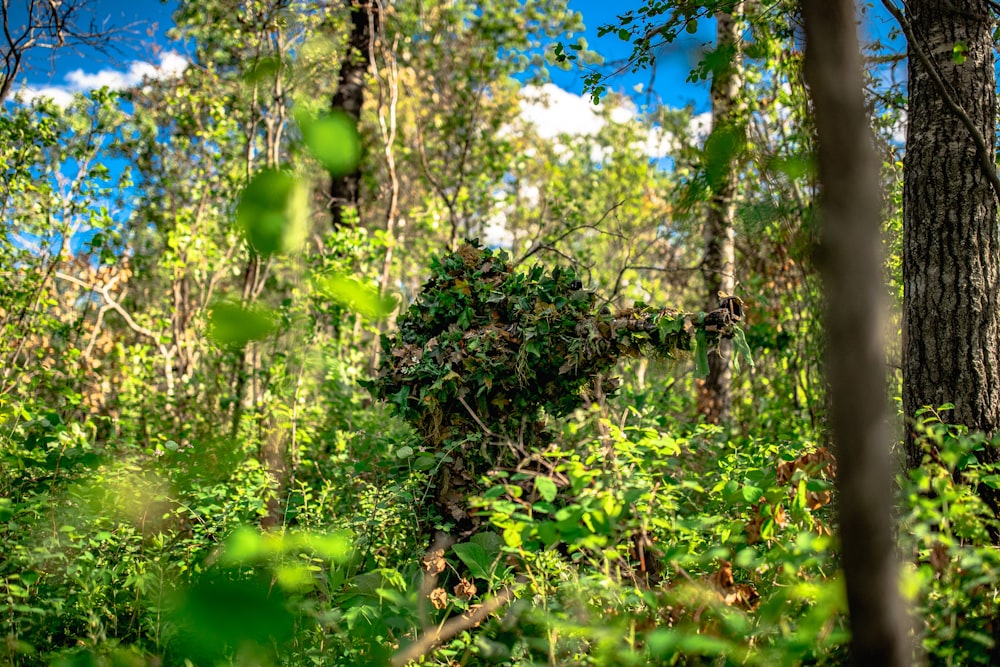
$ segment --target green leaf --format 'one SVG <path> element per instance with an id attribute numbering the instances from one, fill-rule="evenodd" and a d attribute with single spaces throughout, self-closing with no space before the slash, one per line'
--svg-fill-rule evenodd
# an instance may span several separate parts
<path id="1" fill-rule="evenodd" d="M 223 562 L 234 564 L 250 564 L 270 554 L 272 550 L 270 545 L 257 530 L 244 526 L 236 529 L 226 541 L 223 556 Z"/>
<path id="2" fill-rule="evenodd" d="M 361 144 L 354 118 L 343 112 L 338 111 L 315 119 L 305 114 L 298 114 L 297 119 L 304 140 L 310 151 L 333 176 L 342 176 L 355 172 L 361 156 Z"/>
<path id="3" fill-rule="evenodd" d="M 343 275 L 330 275 L 313 278 L 315 287 L 321 294 L 341 303 L 367 317 L 374 319 L 385 317 L 393 311 L 397 305 L 397 301 L 394 297 L 382 295 L 375 289 L 362 283 L 354 278 Z"/>
<path id="4" fill-rule="evenodd" d="M 550 477 L 535 477 L 535 489 L 544 500 L 551 502 L 557 497 L 557 488 L 554 482 Z"/>
<path id="5" fill-rule="evenodd" d="M 756 503 L 762 498 L 764 494 L 763 490 L 758 487 L 749 485 L 743 485 L 742 492 L 743 498 L 750 503 Z"/>
<path id="6" fill-rule="evenodd" d="M 208 335 L 212 341 L 221 346 L 238 348 L 253 340 L 261 340 L 266 338 L 277 328 L 277 323 L 273 315 L 267 310 L 261 307 L 246 307 L 233 301 L 225 300 L 217 302 L 211 306 L 208 319 Z"/>
<path id="7" fill-rule="evenodd" d="M 244 578 L 236 571 L 222 571 L 203 576 L 181 592 L 171 606 L 179 644 L 198 656 L 198 664 L 217 662 L 227 649 L 244 648 L 245 644 L 264 646 L 281 643 L 293 636 L 295 621 L 285 602 L 281 589 L 273 586 L 271 577 L 262 573 L 252 578 Z"/>
<path id="8" fill-rule="evenodd" d="M 489 580 L 493 560 L 489 555 L 484 547 L 478 544 L 468 542 L 457 544 L 453 546 L 453 550 L 456 554 L 469 569 L 470 573 L 477 578 Z"/>
<path id="9" fill-rule="evenodd" d="M 733 343 L 736 354 L 734 357 L 734 364 L 737 370 L 739 370 L 739 360 L 742 356 L 751 370 L 755 368 L 755 365 L 744 332 L 740 327 L 733 325 Z"/>
<path id="10" fill-rule="evenodd" d="M 254 176 L 242 193 L 236 212 L 237 223 L 244 232 L 248 241 L 255 251 L 265 256 L 296 249 L 304 239 L 308 215 L 308 189 L 302 181 L 286 171 L 275 169 L 265 169 Z"/>
<path id="11" fill-rule="evenodd" d="M 696 333 L 695 340 L 695 378 L 703 378 L 707 377 L 709 371 L 708 356 L 708 348 L 707 335 L 704 329 L 699 328 Z"/>
<path id="12" fill-rule="evenodd" d="M 255 83 L 267 79 L 272 79 L 281 67 L 281 59 L 271 56 L 265 56 L 250 65 L 249 69 L 244 73 L 243 78 L 248 83 Z"/>
<path id="13" fill-rule="evenodd" d="M 966 42 L 962 41 L 959 41 L 954 44 L 952 51 L 952 60 L 957 64 L 963 64 L 966 62 L 968 55 L 968 46 Z"/>

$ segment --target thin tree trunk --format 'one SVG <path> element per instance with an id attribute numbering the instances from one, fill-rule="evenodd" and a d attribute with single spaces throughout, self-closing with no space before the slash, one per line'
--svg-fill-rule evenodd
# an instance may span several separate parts
<path id="1" fill-rule="evenodd" d="M 911 664 L 911 652 L 907 639 L 907 625 L 899 592 L 892 517 L 892 487 L 885 373 L 885 355 L 881 322 L 885 315 L 880 234 L 881 195 L 879 163 L 875 155 L 863 91 L 862 63 L 857 39 L 854 3 L 848 0 L 803 0 L 802 9 L 807 41 L 805 71 L 814 105 L 822 199 L 822 232 L 824 283 L 827 296 L 827 372 L 830 388 L 832 430 L 836 450 L 839 526 L 852 638 L 851 649 L 855 665 L 884 667 Z"/>
<path id="2" fill-rule="evenodd" d="M 710 166 L 712 193 L 708 208 L 705 232 L 705 252 L 702 270 L 708 298 L 706 310 L 718 308 L 719 294 L 732 294 L 735 288 L 735 248 L 734 223 L 737 188 L 736 157 L 734 148 L 739 130 L 737 114 L 737 97 L 742 83 L 739 21 L 743 15 L 744 1 L 734 4 L 732 13 L 716 13 L 717 37 L 717 50 L 733 52 L 729 65 L 714 75 L 711 87 L 713 132 L 722 137 L 723 149 L 709 152 L 707 159 L 724 163 Z M 711 424 L 727 421 L 731 406 L 731 340 L 720 342 L 719 353 L 709 355 L 709 373 L 699 388 L 699 410 Z"/>
<path id="3" fill-rule="evenodd" d="M 994 57 L 988 1 L 980 0 L 952 4 L 925 0 L 910 0 L 908 16 L 901 19 L 908 33 L 909 105 L 904 182 L 903 219 L 904 223 L 903 402 L 906 417 L 912 419 L 919 408 L 954 403 L 955 409 L 941 414 L 946 420 L 989 433 L 995 432 L 1000 421 L 1000 311 L 998 305 L 1000 246 L 998 242 L 995 158 L 996 104 Z M 907 429 L 907 466 L 919 466 L 922 455 L 912 429 Z M 986 448 L 981 458 L 997 462 L 997 448 Z M 996 510 L 996 497 L 987 497 Z"/>
<path id="4" fill-rule="evenodd" d="M 338 85 L 331 102 L 331 110 L 345 112 L 358 126 L 364 101 L 365 83 L 370 61 L 371 47 L 379 32 L 381 19 L 378 0 L 350 0 L 350 34 L 340 70 Z M 357 213 L 359 199 L 360 169 L 356 168 L 353 172 L 332 179 L 330 190 L 330 208 L 333 226 L 336 230 L 349 223 Z"/>

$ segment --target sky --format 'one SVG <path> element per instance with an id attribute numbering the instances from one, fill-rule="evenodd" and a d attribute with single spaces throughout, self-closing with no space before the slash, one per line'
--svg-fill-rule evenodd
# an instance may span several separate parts
<path id="1" fill-rule="evenodd" d="M 94 21 L 126 28 L 114 51 L 107 53 L 61 49 L 52 58 L 46 53 L 33 53 L 30 62 L 30 69 L 20 77 L 20 86 L 27 85 L 27 98 L 41 93 L 64 103 L 73 92 L 101 85 L 124 87 L 137 82 L 144 76 L 171 75 L 184 65 L 183 50 L 166 39 L 166 31 L 172 26 L 171 13 L 175 3 L 156 0 L 89 0 L 88 8 Z M 658 67 L 654 92 L 662 102 L 672 107 L 694 106 L 697 111 L 704 111 L 708 105 L 707 87 L 683 83 L 699 46 L 712 40 L 712 25 L 702 21 L 697 34 L 686 37 Z M 629 48 L 613 36 L 597 38 L 597 28 L 606 23 L 613 23 L 623 7 L 622 3 L 599 0 L 569 0 L 570 8 L 582 14 L 586 27 L 583 35 L 591 48 L 601 53 L 609 63 L 627 58 Z M 564 120 L 571 104 L 579 108 L 584 123 L 589 123 L 589 113 L 582 113 L 587 105 L 582 97 L 584 72 L 577 68 L 567 71 L 551 68 L 552 82 L 573 96 L 560 96 L 560 115 Z M 649 71 L 636 74 L 624 73 L 611 83 L 612 90 L 632 95 L 640 106 L 648 100 Z"/>
<path id="2" fill-rule="evenodd" d="M 60 49 L 51 57 L 45 52 L 33 53 L 27 71 L 20 76 L 23 97 L 46 95 L 61 103 L 68 102 L 72 93 L 106 85 L 115 88 L 124 88 L 139 82 L 145 76 L 157 78 L 176 74 L 186 66 L 187 60 L 182 46 L 167 40 L 166 33 L 173 24 L 171 16 L 176 0 L 87 0 L 87 8 L 95 23 L 117 26 L 124 30 L 113 51 L 106 53 Z M 707 83 L 692 84 L 685 81 L 703 48 L 710 47 L 714 39 L 714 21 L 699 21 L 697 31 L 693 35 L 684 34 L 670 49 L 659 54 L 654 78 L 649 70 L 631 73 L 627 69 L 609 82 L 610 89 L 630 97 L 639 109 L 652 101 L 673 108 L 689 106 L 700 116 L 697 122 L 703 125 L 710 109 Z M 552 85 L 546 87 L 548 106 L 527 102 L 522 106 L 543 136 L 553 136 L 559 132 L 591 134 L 597 131 L 600 122 L 588 100 L 582 95 L 585 72 L 578 67 L 567 71 L 551 68 Z M 620 2 L 604 0 L 569 0 L 570 8 L 581 13 L 586 29 L 583 34 L 589 47 L 605 57 L 605 71 L 624 61 L 630 53 L 630 47 L 613 35 L 597 37 L 599 26 L 616 22 L 617 14 L 639 4 L 639 0 Z M 880 15 L 876 10 L 863 21 L 863 30 L 870 37 L 885 37 L 892 25 L 883 11 Z M 651 141 L 651 157 L 658 157 L 657 141 Z"/>

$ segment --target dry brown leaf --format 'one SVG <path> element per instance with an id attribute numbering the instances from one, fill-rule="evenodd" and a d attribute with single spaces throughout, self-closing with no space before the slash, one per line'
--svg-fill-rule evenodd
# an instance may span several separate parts
<path id="1" fill-rule="evenodd" d="M 461 598 L 468 600 L 472 598 L 476 593 L 477 589 L 474 583 L 464 578 L 463 578 L 455 585 L 454 590 L 455 595 Z"/>
<path id="2" fill-rule="evenodd" d="M 437 609 L 444 609 L 448 603 L 448 596 L 446 590 L 440 587 L 434 589 L 428 596 L 433 606 Z"/>
<path id="3" fill-rule="evenodd" d="M 444 558 L 444 549 L 440 548 L 430 549 L 424 556 L 423 561 L 424 571 L 429 575 L 438 575 L 446 569 L 446 562 Z"/>

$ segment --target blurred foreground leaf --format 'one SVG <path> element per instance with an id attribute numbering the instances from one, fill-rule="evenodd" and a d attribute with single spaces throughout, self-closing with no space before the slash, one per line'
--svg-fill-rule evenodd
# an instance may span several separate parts
<path id="1" fill-rule="evenodd" d="M 361 144 L 354 120 L 344 112 L 335 112 L 314 119 L 306 114 L 298 114 L 296 118 L 302 132 L 303 138 L 310 151 L 334 177 L 352 173 L 357 167 L 361 154 Z"/>
<path id="2" fill-rule="evenodd" d="M 224 347 L 241 347 L 251 340 L 261 340 L 270 335 L 276 327 L 276 321 L 272 314 L 264 308 L 258 307 L 247 308 L 240 304 L 232 301 L 219 301 L 212 305 L 209 315 L 209 326 L 208 335 L 213 342 Z"/>
<path id="3" fill-rule="evenodd" d="M 308 191 L 304 183 L 294 175 L 278 169 L 266 169 L 255 175 L 242 193 L 236 212 L 236 219 L 254 250 L 265 256 L 296 249 L 304 238 L 308 213 Z"/>
<path id="4" fill-rule="evenodd" d="M 397 300 L 391 296 L 382 295 L 375 289 L 362 283 L 356 279 L 342 275 L 332 275 L 315 277 L 314 283 L 317 290 L 325 296 L 341 303 L 367 317 L 377 319 L 388 315 L 397 307 Z"/>

